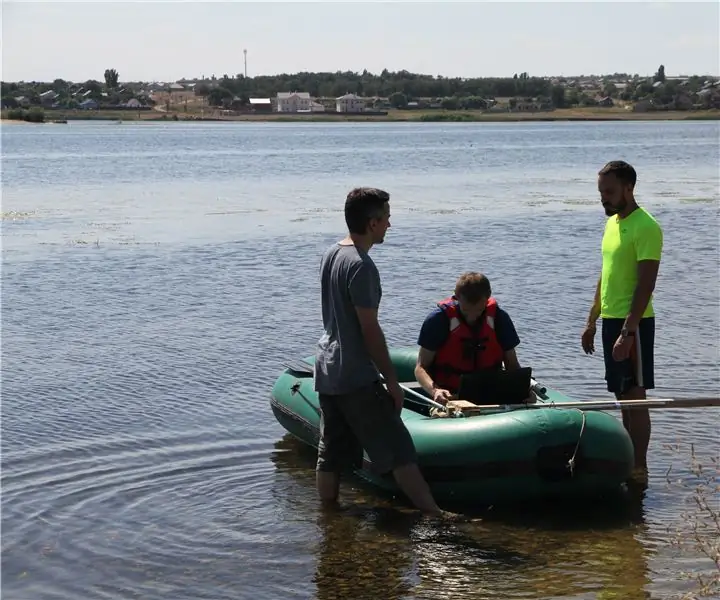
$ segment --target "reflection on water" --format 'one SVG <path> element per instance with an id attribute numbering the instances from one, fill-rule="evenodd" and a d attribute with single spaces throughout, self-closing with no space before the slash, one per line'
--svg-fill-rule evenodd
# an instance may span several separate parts
<path id="1" fill-rule="evenodd" d="M 350 186 L 362 183 L 385 186 L 393 193 L 393 226 L 384 245 L 372 251 L 383 278 L 382 320 L 390 345 L 413 345 L 422 319 L 466 268 L 486 271 L 501 305 L 511 313 L 522 341 L 518 355 L 543 382 L 580 398 L 606 397 L 600 358 L 584 356 L 578 342 L 599 267 L 599 244 L 604 217 L 598 206 L 594 175 L 612 152 L 638 165 L 643 201 L 663 223 L 666 245 L 655 301 L 658 318 L 655 396 L 717 395 L 719 339 L 717 123 L 290 125 L 109 125 L 89 122 L 55 129 L 20 125 L 2 129 L 2 598 L 42 600 L 108 599 L 181 600 L 352 598 L 665 599 L 693 587 L 679 579 L 679 571 L 713 567 L 693 548 L 681 553 L 670 546 L 676 528 L 687 538 L 688 525 L 681 513 L 693 507 L 692 489 L 664 481 L 671 463 L 675 480 L 693 486 L 687 460 L 665 444 L 693 442 L 704 459 L 717 454 L 717 409 L 654 412 L 649 489 L 641 499 L 628 492 L 580 506 L 532 505 L 482 512 L 482 523 L 439 527 L 418 518 L 405 503 L 350 479 L 341 488 L 347 511 L 321 514 L 314 487 L 314 454 L 287 437 L 270 412 L 267 395 L 284 359 L 309 355 L 320 333 L 317 268 L 321 250 L 343 232 L 342 199 Z"/>
<path id="2" fill-rule="evenodd" d="M 578 597 L 601 590 L 618 598 L 650 598 L 643 588 L 650 583 L 647 560 L 653 555 L 638 539 L 646 533 L 641 496 L 627 492 L 583 506 L 553 505 L 531 505 L 514 512 L 493 510 L 485 513 L 480 523 L 439 526 L 428 522 L 402 507 L 380 502 L 362 484 L 359 488 L 343 491 L 348 500 L 343 511 L 322 513 L 319 518 L 320 538 L 315 579 L 318 599 L 359 598 L 524 598 Z M 272 458 L 279 472 L 293 478 L 310 494 L 314 480 L 314 454 L 288 435 L 278 442 Z M 359 485 L 355 479 L 347 485 Z"/>

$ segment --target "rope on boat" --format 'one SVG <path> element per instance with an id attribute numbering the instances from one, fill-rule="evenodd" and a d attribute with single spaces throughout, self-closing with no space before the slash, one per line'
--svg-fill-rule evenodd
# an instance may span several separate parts
<path id="1" fill-rule="evenodd" d="M 581 426 L 577 441 L 572 455 L 567 463 L 567 467 L 572 478 L 575 474 L 575 463 L 585 429 L 586 423 L 586 412 L 578 408 L 571 408 L 581 414 Z M 547 408 L 553 409 L 563 409 L 562 405 L 556 405 L 553 400 L 546 402 L 536 394 L 537 399 L 542 403 L 545 404 Z"/>
<path id="2" fill-rule="evenodd" d="M 568 468 L 572 478 L 575 473 L 575 461 L 580 445 L 584 433 L 586 422 L 586 413 L 579 409 L 573 409 L 579 411 L 582 418 L 580 431 L 578 437 L 576 445 L 572 457 L 568 461 Z"/>
<path id="3" fill-rule="evenodd" d="M 583 437 L 586 425 L 586 412 L 578 408 L 573 408 L 569 409 L 579 412 L 581 416 L 581 421 L 580 430 L 578 436 L 572 455 L 568 460 L 566 465 L 571 477 L 574 477 L 576 472 L 576 460 Z M 439 407 L 431 406 L 429 412 L 430 418 L 437 418 L 460 417 L 465 416 L 460 409 L 455 409 L 445 406 Z M 550 409 L 562 409 L 569 410 L 560 405 L 556 405 L 553 400 L 547 402 L 541 398 L 537 393 L 536 396 L 537 400 Z M 427 403 L 405 397 L 408 400 L 420 404 L 425 404 L 427 407 Z M 526 409 L 531 408 L 526 405 Z"/>

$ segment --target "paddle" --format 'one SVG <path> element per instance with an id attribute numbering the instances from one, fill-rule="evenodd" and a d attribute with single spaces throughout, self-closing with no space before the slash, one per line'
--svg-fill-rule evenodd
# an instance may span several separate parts
<path id="1" fill-rule="evenodd" d="M 467 407 L 463 410 L 469 410 L 473 412 L 492 411 L 506 411 L 545 408 L 552 408 L 592 410 L 610 410 L 650 408 L 655 409 L 680 409 L 704 407 L 720 407 L 720 397 L 700 397 L 698 398 L 650 398 L 642 400 L 612 400 L 604 399 L 558 403 L 548 402 L 541 402 L 529 404 L 493 405 L 476 405 L 471 408 Z M 402 384 L 400 386 L 407 394 L 429 406 L 446 410 L 446 407 Z M 313 375 L 313 366 L 303 361 L 289 361 L 283 365 L 295 373 Z M 544 394 L 545 388 L 533 380 L 533 389 L 537 392 Z"/>
<path id="2" fill-rule="evenodd" d="M 707 398 L 655 398 L 632 400 L 596 400 L 563 402 L 555 403 L 551 401 L 527 404 L 523 403 L 508 405 L 499 404 L 493 405 L 475 405 L 471 406 L 466 402 L 461 402 L 462 409 L 467 415 L 481 413 L 487 411 L 504 411 L 551 408 L 560 409 L 577 409 L 585 411 L 632 409 L 679 409 L 703 407 L 720 407 L 720 398 L 705 397 Z M 452 406 L 452 400 L 449 404 Z"/>

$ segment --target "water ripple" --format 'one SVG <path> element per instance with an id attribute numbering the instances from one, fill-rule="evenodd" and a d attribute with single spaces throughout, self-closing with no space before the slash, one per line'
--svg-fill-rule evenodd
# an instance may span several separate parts
<path id="1" fill-rule="evenodd" d="M 684 511 L 691 507 L 697 478 L 688 465 L 687 442 L 691 440 L 706 463 L 716 454 L 717 409 L 654 412 L 649 488 L 644 497 L 616 505 L 603 499 L 598 507 L 529 507 L 523 514 L 489 514 L 481 526 L 437 529 L 406 514 L 397 502 L 354 480 L 345 481 L 341 492 L 356 508 L 334 516 L 318 512 L 313 454 L 284 437 L 268 406 L 268 392 L 285 358 L 310 354 L 320 334 L 318 269 L 320 252 L 343 232 L 342 199 L 350 186 L 366 180 L 392 191 L 393 226 L 384 244 L 372 250 L 383 280 L 382 322 L 390 345 L 414 345 L 424 315 L 453 289 L 458 273 L 470 269 L 486 272 L 501 305 L 511 314 L 520 336 L 519 357 L 543 382 L 581 398 L 606 397 L 602 359 L 583 355 L 578 341 L 599 272 L 599 246 L 603 222 L 593 178 L 609 147 L 618 147 L 641 168 L 643 201 L 664 225 L 666 244 L 655 301 L 658 317 L 655 395 L 717 395 L 720 390 L 717 207 L 717 153 L 709 152 L 718 124 L 396 125 L 244 126 L 168 125 L 109 128 L 92 123 L 44 130 L 22 125 L 3 129 L 3 209 L 3 281 L 2 308 L 2 594 L 19 599 L 300 598 L 592 598 L 604 592 L 616 597 L 665 599 L 665 590 L 688 591 L 677 579 L 677 563 L 703 570 L 708 564 L 696 551 L 676 552 L 668 526 L 688 535 Z M 158 162 L 145 159 L 173 143 L 196 154 Z"/>
<path id="2" fill-rule="evenodd" d="M 157 438 L 100 440 L 63 448 L 5 457 L 3 468 L 3 581 L 6 590 L 11 590 L 31 572 L 34 586 L 47 577 L 46 584 L 58 583 L 52 564 L 85 564 L 91 573 L 87 586 L 95 586 L 104 581 L 105 593 L 120 597 L 124 585 L 137 584 L 135 569 L 142 567 L 145 574 L 162 573 L 164 577 L 182 577 L 189 581 L 189 572 L 199 575 L 206 566 L 213 565 L 213 576 L 222 575 L 222 569 L 237 568 L 242 561 L 265 562 L 269 568 L 278 558 L 272 549 L 278 541 L 273 529 L 283 523 L 267 513 L 264 507 L 270 484 L 271 463 L 267 459 L 272 445 L 265 439 L 240 440 L 225 430 Z M 34 557 L 41 558 L 46 567 L 39 574 L 33 572 Z M 60 582 L 71 584 L 71 573 L 60 574 Z M 106 576 L 115 570 L 112 586 Z M 72 535 L 66 529 L 72 524 Z"/>

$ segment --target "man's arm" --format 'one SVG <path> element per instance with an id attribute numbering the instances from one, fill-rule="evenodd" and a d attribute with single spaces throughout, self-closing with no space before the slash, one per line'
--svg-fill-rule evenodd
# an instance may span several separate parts
<path id="1" fill-rule="evenodd" d="M 635 245 L 637 260 L 637 282 L 630 310 L 625 322 L 626 328 L 630 331 L 636 331 L 640 321 L 648 305 L 656 284 L 663 244 L 663 236 L 661 228 L 654 224 L 640 231 L 635 241 Z"/>
<path id="2" fill-rule="evenodd" d="M 593 303 L 590 310 L 587 321 L 587 328 L 591 329 L 595 329 L 597 320 L 600 316 L 601 308 L 601 277 L 599 277 L 597 282 L 595 294 L 594 298 Z"/>
<path id="3" fill-rule="evenodd" d="M 503 363 L 506 370 L 513 370 L 521 368 L 515 349 L 521 343 L 512 319 L 507 312 L 502 309 L 498 309 L 496 316 L 496 334 L 498 341 L 503 351 Z"/>
<path id="4" fill-rule="evenodd" d="M 429 371 L 434 362 L 437 352 L 443 345 L 446 341 L 449 334 L 449 323 L 446 316 L 440 308 L 434 310 L 425 318 L 418 336 L 417 343 L 419 347 L 418 357 L 414 372 L 416 379 L 425 390 L 432 396 L 434 392 L 433 386 L 434 382 Z"/>
<path id="5" fill-rule="evenodd" d="M 393 364 L 390 358 L 384 333 L 378 321 L 378 312 L 377 308 L 368 308 L 356 306 L 355 309 L 359 320 L 365 345 L 371 358 L 378 369 L 385 379 L 386 384 L 390 385 L 398 383 L 396 372 Z"/>
<path id="6" fill-rule="evenodd" d="M 434 390 L 433 386 L 434 382 L 428 371 L 432 364 L 435 358 L 436 352 L 420 346 L 416 366 L 414 372 L 416 379 L 421 386 L 426 391 L 432 396 Z"/>
<path id="7" fill-rule="evenodd" d="M 504 366 L 507 371 L 515 370 L 520 368 L 520 363 L 514 348 L 504 352 L 504 356 L 503 360 Z"/>
<path id="8" fill-rule="evenodd" d="M 660 261 L 658 260 L 643 260 L 638 263 L 638 278 L 629 313 L 625 322 L 625 327 L 630 331 L 636 331 L 640 321 L 647 307 L 655 287 Z"/>
<path id="9" fill-rule="evenodd" d="M 362 332 L 364 343 L 373 362 L 385 379 L 386 384 L 391 385 L 398 383 L 396 372 L 390 358 L 384 334 L 378 320 L 378 309 L 380 301 L 381 287 L 379 274 L 374 264 L 362 262 L 350 279 L 348 291 L 356 312 Z"/>

